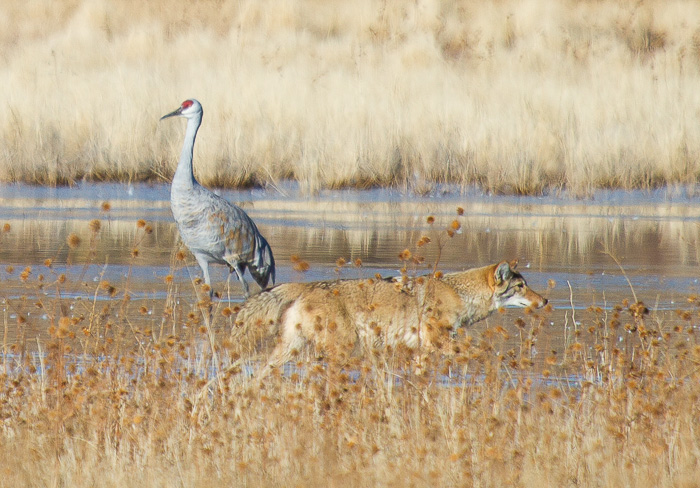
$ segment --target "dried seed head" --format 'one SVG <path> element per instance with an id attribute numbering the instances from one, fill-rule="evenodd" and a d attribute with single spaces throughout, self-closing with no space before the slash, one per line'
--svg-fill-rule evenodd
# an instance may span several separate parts
<path id="1" fill-rule="evenodd" d="M 403 261 L 406 261 L 410 259 L 412 255 L 411 251 L 408 249 L 404 249 L 399 255 L 399 259 Z"/>
<path id="2" fill-rule="evenodd" d="M 309 263 L 300 258 L 298 255 L 293 255 L 289 257 L 291 258 L 290 259 L 293 264 L 293 268 L 295 271 L 304 272 L 309 271 L 310 267 Z"/>
<path id="3" fill-rule="evenodd" d="M 435 218 L 432 216 L 428 216 L 426 220 L 428 224 L 432 224 L 431 225 L 435 222 Z"/>
<path id="4" fill-rule="evenodd" d="M 73 233 L 72 233 L 68 235 L 67 242 L 68 246 L 72 249 L 75 249 L 79 247 L 81 243 L 81 241 L 80 237 Z"/>
<path id="5" fill-rule="evenodd" d="M 98 219 L 94 219 L 90 221 L 89 225 L 92 232 L 95 233 L 99 232 L 101 228 L 101 223 Z"/>
<path id="6" fill-rule="evenodd" d="M 55 335 L 60 338 L 63 338 L 68 336 L 70 332 L 69 328 L 71 324 L 70 318 L 65 316 L 60 318 L 58 324 L 58 329 Z"/>
<path id="7" fill-rule="evenodd" d="M 461 227 L 461 225 L 459 221 L 455 220 L 453 220 L 451 224 L 451 228 L 456 231 L 460 229 Z"/>
<path id="8" fill-rule="evenodd" d="M 342 257 L 339 257 L 336 262 L 336 266 L 340 268 L 341 267 L 342 267 L 346 264 L 346 260 Z"/>
<path id="9" fill-rule="evenodd" d="M 362 265 L 362 260 L 360 258 L 356 258 L 358 259 L 355 259 L 354 264 L 355 267 L 361 267 Z"/>
<path id="10" fill-rule="evenodd" d="M 101 209 L 103 212 L 107 212 L 111 210 L 111 204 L 108 202 L 107 201 L 103 201 L 101 204 Z"/>
<path id="11" fill-rule="evenodd" d="M 25 269 L 21 272 L 20 277 L 21 281 L 25 282 L 27 280 L 31 273 L 31 268 L 29 267 L 25 267 Z"/>
<path id="12" fill-rule="evenodd" d="M 137 228 L 142 228 L 146 227 L 146 221 L 143 219 L 139 219 L 136 224 L 137 226 Z"/>
<path id="13" fill-rule="evenodd" d="M 52 259 L 49 258 L 44 261 L 44 265 L 47 267 L 51 267 L 52 265 Z"/>
<path id="14" fill-rule="evenodd" d="M 463 207 L 459 206 L 457 208 L 457 214 L 460 216 L 464 215 L 464 211 Z"/>
<path id="15" fill-rule="evenodd" d="M 175 256 L 177 261 L 184 261 L 186 256 L 184 251 L 182 250 L 178 250 Z"/>

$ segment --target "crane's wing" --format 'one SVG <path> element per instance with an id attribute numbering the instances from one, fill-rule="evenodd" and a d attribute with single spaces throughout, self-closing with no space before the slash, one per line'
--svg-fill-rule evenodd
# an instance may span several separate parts
<path id="1" fill-rule="evenodd" d="M 243 209 L 218 196 L 217 203 L 218 211 L 212 213 L 212 223 L 219 226 L 220 235 L 225 249 L 223 259 L 231 266 L 235 266 L 243 269 L 248 268 L 251 275 L 262 289 L 266 288 L 268 283 L 275 284 L 275 264 L 272 251 L 268 243 L 258 230 L 256 225 Z"/>

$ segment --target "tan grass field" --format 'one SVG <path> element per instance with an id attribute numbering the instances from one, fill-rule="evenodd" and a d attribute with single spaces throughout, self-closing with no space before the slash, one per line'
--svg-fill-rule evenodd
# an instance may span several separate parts
<path id="1" fill-rule="evenodd" d="M 427 357 L 424 376 L 413 375 L 411 356 L 406 350 L 357 360 L 342 370 L 332 355 L 317 363 L 305 350 L 285 374 L 281 370 L 259 384 L 246 378 L 254 365 L 237 360 L 264 358 L 267 351 L 242 351 L 231 335 L 235 314 L 224 302 L 215 303 L 213 324 L 207 327 L 208 305 L 193 298 L 195 288 L 181 288 L 172 279 L 184 263 L 174 255 L 171 274 L 152 292 L 162 292 L 162 298 L 132 298 L 142 286 L 127 273 L 114 282 L 71 280 L 50 261 L 21 269 L 3 268 L 0 383 L 0 486 L 91 487 L 303 486 L 628 487 L 697 487 L 700 456 L 700 357 L 698 296 L 689 296 L 672 310 L 651 310 L 631 298 L 606 309 L 507 311 L 459 333 L 450 354 Z M 105 221 L 92 220 L 87 235 L 69 234 L 67 261 L 77 268 L 95 261 Z M 146 222 L 138 222 L 128 245 L 135 266 L 155 229 Z M 16 231 L 3 225 L 0 243 L 7 243 Z M 564 328 L 570 331 L 561 343 L 550 340 Z"/>
<path id="2" fill-rule="evenodd" d="M 647 188 L 662 185 L 694 185 L 700 174 L 700 90 L 700 4 L 693 0 L 589 1 L 582 0 L 418 1 L 221 0 L 192 2 L 79 0 L 8 0 L 0 6 L 0 81 L 5 99 L 0 115 L 0 180 L 62 185 L 78 180 L 168 180 L 172 175 L 184 130 L 179 124 L 158 124 L 158 119 L 189 97 L 199 98 L 206 111 L 195 154 L 195 169 L 203 184 L 221 186 L 262 185 L 288 178 L 297 179 L 308 192 L 323 188 L 393 185 L 423 190 L 436 183 L 477 184 L 490 192 L 537 193 L 565 188 L 580 196 L 599 188 Z"/>
<path id="3" fill-rule="evenodd" d="M 0 7 L 0 81 L 6 100 L 0 115 L 0 180 L 64 185 L 79 180 L 168 180 L 173 172 L 185 128 L 157 121 L 187 97 L 199 98 L 206 112 L 195 152 L 195 170 L 204 184 L 220 186 L 263 185 L 294 177 L 309 193 L 324 188 L 394 185 L 423 191 L 435 183 L 477 184 L 492 192 L 535 193 L 566 188 L 581 196 L 601 187 L 630 188 L 695 184 L 700 174 L 700 140 L 695 129 L 700 110 L 700 3 L 693 1 L 361 1 L 200 0 L 195 2 L 78 0 L 7 0 Z M 700 488 L 700 298 L 692 295 L 676 301 L 674 310 L 648 310 L 634 295 L 604 309 L 569 310 L 507 311 L 458 334 L 452 356 L 429 356 L 425 376 L 414 375 L 408 352 L 358 359 L 343 371 L 331 355 L 319 363 L 303 353 L 288 371 L 272 375 L 260 385 L 246 379 L 249 364 L 230 368 L 246 354 L 230 337 L 235 311 L 217 301 L 213 324 L 206 324 L 208 304 L 196 301 L 197 284 L 183 288 L 172 279 L 186 263 L 171 252 L 171 274 L 153 290 L 127 272 L 114 282 L 70 280 L 52 260 L 0 268 L 0 487 L 388 486 Z M 127 267 L 155 250 L 148 247 L 158 234 L 172 244 L 173 224 L 111 222 L 106 210 L 97 220 L 73 222 L 55 254 L 75 269 L 91 264 Z M 632 236 L 624 223 L 527 215 L 517 219 L 563 230 L 552 243 L 525 236 L 518 242 L 529 256 L 550 248 L 579 248 L 600 259 L 589 234 L 572 232 L 572 226 L 608 225 L 611 241 L 625 233 L 632 245 L 644 245 L 644 231 Z M 682 249 L 688 262 L 697 261 L 698 229 L 679 220 L 658 223 L 650 218 L 635 229 L 658 226 L 668 244 Z M 16 248 L 16 260 L 25 263 L 38 223 L 20 219 L 0 228 L 0 245 Z M 258 216 L 303 213 L 301 203 L 257 207 Z M 693 211 L 670 203 L 656 206 L 654 216 Z M 279 236 L 284 259 L 305 245 Z M 361 210 L 341 202 L 347 222 L 363 218 Z M 559 344 L 548 337 L 564 329 L 572 332 Z M 427 248 L 427 257 L 462 252 Z M 140 219 L 140 203 L 122 211 Z M 116 247 L 104 250 L 107 228 Z"/>

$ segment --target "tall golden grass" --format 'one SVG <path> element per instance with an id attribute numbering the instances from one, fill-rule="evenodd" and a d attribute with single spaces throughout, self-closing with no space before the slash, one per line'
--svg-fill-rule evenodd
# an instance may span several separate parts
<path id="1" fill-rule="evenodd" d="M 2 282 L 24 292 L 2 297 L 0 384 L 0 486 L 431 486 L 553 486 L 631 486 L 690 487 L 698 485 L 700 394 L 699 297 L 691 296 L 674 311 L 649 310 L 630 288 L 630 299 L 601 308 L 504 313 L 459 334 L 450 355 L 429 357 L 425 376 L 411 373 L 411 356 L 399 351 L 376 357 L 361 358 L 342 369 L 331 354 L 319 362 L 303 353 L 287 372 L 280 371 L 258 384 L 245 377 L 255 363 L 240 363 L 240 346 L 229 339 L 234 312 L 225 302 L 216 302 L 209 324 L 209 302 L 193 300 L 197 285 L 187 290 L 171 278 L 183 264 L 181 253 L 173 253 L 171 274 L 149 295 L 135 296 L 131 271 L 110 283 L 106 278 L 88 285 L 65 275 L 50 258 L 38 266 L 2 270 Z M 67 235 L 68 260 L 75 268 L 93 263 L 101 242 L 104 221 L 94 219 L 87 236 Z M 138 264 L 154 230 L 150 223 L 138 220 L 129 248 L 132 267 Z M 3 226 L 0 243 L 14 232 L 11 225 Z M 445 236 L 427 246 L 450 244 Z M 564 340 L 551 340 L 565 328 Z"/>
<path id="2" fill-rule="evenodd" d="M 421 190 L 436 183 L 476 184 L 489 191 L 533 194 L 565 188 L 582 196 L 598 188 L 635 188 L 695 184 L 700 174 L 700 138 L 696 129 L 700 107 L 700 5 L 692 0 L 588 1 L 366 0 L 355 2 L 300 0 L 285 2 L 269 0 L 179 2 L 83 0 L 7 0 L 0 8 L 0 80 L 6 100 L 0 115 L 0 180 L 62 185 L 79 180 L 167 180 L 172 175 L 184 129 L 176 124 L 158 125 L 158 118 L 190 96 L 200 99 L 206 111 L 196 150 L 196 171 L 203 184 L 222 186 L 258 185 L 293 177 L 309 192 L 324 188 L 394 185 Z"/>

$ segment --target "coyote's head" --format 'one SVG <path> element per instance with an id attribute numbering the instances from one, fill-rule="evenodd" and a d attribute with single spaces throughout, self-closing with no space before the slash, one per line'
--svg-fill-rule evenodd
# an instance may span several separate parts
<path id="1" fill-rule="evenodd" d="M 504 261 L 495 266 L 492 278 L 493 279 L 494 299 L 498 308 L 508 306 L 541 308 L 547 304 L 547 299 L 530 289 L 521 274 L 516 271 L 517 261 L 510 262 Z"/>

